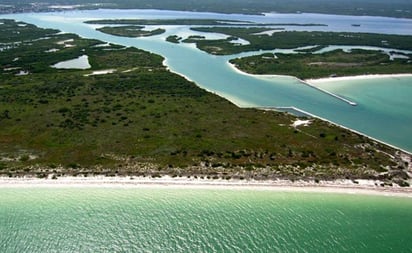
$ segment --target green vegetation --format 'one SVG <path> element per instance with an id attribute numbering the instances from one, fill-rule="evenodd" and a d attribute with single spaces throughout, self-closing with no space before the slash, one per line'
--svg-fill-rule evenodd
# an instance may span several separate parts
<path id="1" fill-rule="evenodd" d="M 264 34 L 258 35 L 260 33 L 274 29 L 251 27 L 253 28 L 231 27 L 205 27 L 203 28 L 192 28 L 192 30 L 204 32 L 222 33 L 230 36 L 229 38 L 217 40 L 200 40 L 195 42 L 198 48 L 209 53 L 223 55 L 234 54 L 249 51 L 280 49 L 290 49 L 312 45 L 324 46 L 335 45 L 360 46 L 358 45 L 372 46 L 395 49 L 408 50 L 412 50 L 412 36 L 402 35 L 369 34 L 367 33 L 347 33 L 325 32 L 297 32 L 293 31 L 275 32 L 271 36 Z M 234 38 L 241 38 L 250 42 L 250 45 L 236 45 L 230 42 Z"/>
<path id="2" fill-rule="evenodd" d="M 118 27 L 104 27 L 96 29 L 98 30 L 105 33 L 114 35 L 118 36 L 131 37 L 144 37 L 157 35 L 161 34 L 165 32 L 165 30 L 163 29 L 158 28 L 153 30 L 148 31 L 146 30 L 142 30 L 146 27 L 142 26 L 122 26 Z"/>
<path id="3" fill-rule="evenodd" d="M 239 69 L 248 73 L 259 74 L 275 74 L 295 76 L 302 79 L 328 77 L 331 76 L 349 76 L 367 74 L 382 74 L 405 73 L 412 73 L 412 64 L 409 59 L 398 59 L 390 60 L 390 57 L 385 53 L 377 51 L 359 50 L 353 50 L 348 53 L 341 50 L 337 50 L 320 54 L 303 53 L 295 54 L 276 54 L 276 58 L 274 54 L 266 54 L 235 59 L 229 61 Z M 412 59 L 412 54 L 408 56 Z"/>
<path id="4" fill-rule="evenodd" d="M 191 35 L 186 38 L 187 39 L 182 40 L 182 42 L 187 43 L 195 43 L 200 40 L 204 40 L 206 37 L 198 35 Z"/>
<path id="5" fill-rule="evenodd" d="M 41 178 L 50 175 L 140 175 L 203 176 L 227 178 L 286 178 L 293 179 L 378 178 L 384 180 L 403 180 L 405 164 L 398 159 L 398 153 L 393 149 L 346 130 L 315 119 L 309 126 L 296 128 L 289 126 L 296 118 L 285 113 L 252 109 L 242 109 L 217 96 L 203 90 L 184 78 L 168 71 L 162 64 L 162 57 L 137 49 L 111 45 L 102 47 L 102 42 L 84 39 L 72 34 L 58 34 L 54 31 L 32 27 L 27 31 L 12 21 L 1 20 L 0 44 L 12 46 L 0 52 L 0 174 L 10 176 L 33 175 Z M 72 59 L 87 54 L 92 68 L 88 70 L 62 70 L 51 68 L 51 64 L 64 60 Z M 112 74 L 84 76 L 94 70 L 116 69 Z M 14 31 L 20 32 L 20 37 L 11 43 L 7 36 Z M 22 70 L 27 71 L 27 75 L 14 75 Z M 70 48 L 64 45 L 70 43 Z"/>
<path id="6" fill-rule="evenodd" d="M 2 24 L 1 27 L 0 40 L 2 44 L 0 44 L 1 47 L 8 46 L 14 46 L 14 44 L 18 43 L 25 40 L 32 40 L 40 38 L 43 36 L 48 36 L 51 34 L 55 34 L 58 30 L 48 29 L 37 29 L 34 25 L 21 22 L 17 22 L 10 20 L 1 19 Z M 16 26 L 18 26 L 18 30 L 16 32 Z"/>
<path id="7" fill-rule="evenodd" d="M 132 9 L 150 9 L 173 10 L 229 13 L 237 13 L 256 14 L 272 12 L 289 13 L 320 13 L 333 14 L 381 16 L 412 18 L 412 8 L 410 0 L 348 0 L 344 1 L 338 0 L 313 0 L 309 1 L 305 0 L 256 0 L 252 1 L 248 0 L 228 0 L 224 1 L 218 0 L 209 0 L 195 1 L 183 0 L 179 1 L 173 0 L 160 0 L 156 1 L 148 0 L 88 0 L 86 4 L 83 0 L 54 0 L 52 5 L 79 5 L 76 9 L 95 9 L 99 8 Z M 46 11 L 50 10 L 49 5 L 42 0 L 20 0 L 16 1 L 10 0 L 2 0 L 2 6 L 0 6 L 0 12 L 42 11 Z"/>
<path id="8" fill-rule="evenodd" d="M 166 39 L 166 41 L 173 43 L 174 43 L 178 44 L 182 38 L 176 35 L 170 35 L 172 36 L 168 36 Z"/>

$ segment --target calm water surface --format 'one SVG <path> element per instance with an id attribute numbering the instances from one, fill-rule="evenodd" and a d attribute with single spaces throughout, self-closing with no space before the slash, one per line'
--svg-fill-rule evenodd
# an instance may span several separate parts
<path id="1" fill-rule="evenodd" d="M 260 107 L 295 107 L 317 116 L 352 129 L 401 148 L 412 152 L 412 114 L 408 108 L 412 108 L 412 78 L 389 78 L 365 82 L 361 81 L 348 83 L 344 82 L 345 89 L 337 89 L 329 85 L 323 87 L 355 102 L 359 106 L 351 106 L 344 102 L 302 84 L 295 79 L 284 77 L 259 77 L 240 74 L 233 69 L 228 63 L 228 59 L 244 55 L 249 55 L 259 53 L 255 52 L 231 56 L 212 56 L 198 50 L 192 45 L 184 44 L 175 44 L 164 41 L 168 35 L 175 34 L 185 37 L 196 33 L 183 26 L 168 26 L 165 34 L 146 38 L 122 38 L 101 33 L 95 30 L 96 25 L 88 25 L 81 22 L 89 19 L 130 18 L 148 19 L 152 18 L 201 18 L 224 19 L 273 23 L 313 23 L 324 24 L 328 26 L 286 26 L 286 30 L 346 31 L 412 35 L 412 20 L 380 17 L 364 17 L 311 14 L 267 14 L 263 16 L 232 14 L 200 13 L 152 10 L 94 10 L 92 11 L 74 11 L 55 13 L 16 14 L 4 16 L 35 24 L 41 27 L 54 28 L 67 32 L 76 33 L 83 37 L 97 39 L 127 46 L 133 46 L 159 54 L 166 58 L 165 64 L 173 71 L 185 76 L 201 87 L 222 96 L 243 107 L 255 106 Z M 208 38 L 221 38 L 226 36 L 221 34 L 210 34 Z M 360 23 L 359 27 L 351 26 Z"/>
<path id="2" fill-rule="evenodd" d="M 0 252 L 199 252 L 409 252 L 412 247 L 411 233 L 412 223 L 412 202 L 410 198 L 404 198 L 335 194 L 300 193 L 248 190 L 159 189 L 117 188 L 1 188 L 0 193 Z"/>

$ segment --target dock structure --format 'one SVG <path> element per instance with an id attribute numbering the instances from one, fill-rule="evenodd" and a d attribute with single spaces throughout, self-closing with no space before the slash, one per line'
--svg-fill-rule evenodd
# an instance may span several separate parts
<path id="1" fill-rule="evenodd" d="M 309 82 L 299 79 L 298 79 L 300 82 L 312 88 L 316 89 L 320 91 L 336 98 L 347 103 L 352 106 L 357 106 L 357 103 L 345 98 L 333 93 L 321 88 L 309 83 Z"/>

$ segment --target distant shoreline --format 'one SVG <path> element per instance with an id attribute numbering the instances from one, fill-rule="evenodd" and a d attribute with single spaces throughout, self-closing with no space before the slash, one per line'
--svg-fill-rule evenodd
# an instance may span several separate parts
<path id="1" fill-rule="evenodd" d="M 174 178 L 167 176 L 158 178 L 144 177 L 107 177 L 103 176 L 81 177 L 67 177 L 41 179 L 29 177 L 19 178 L 14 178 L 0 177 L 0 189 L 11 188 L 93 188 L 144 188 L 177 189 L 193 189 L 216 190 L 261 190 L 281 192 L 295 192 L 328 193 L 351 194 L 374 195 L 396 197 L 405 197 L 412 198 L 412 187 L 386 186 L 380 186 L 384 182 L 369 180 L 357 180 L 353 181 L 349 180 L 321 181 L 317 182 L 313 181 L 268 180 L 236 180 L 188 178 Z"/>

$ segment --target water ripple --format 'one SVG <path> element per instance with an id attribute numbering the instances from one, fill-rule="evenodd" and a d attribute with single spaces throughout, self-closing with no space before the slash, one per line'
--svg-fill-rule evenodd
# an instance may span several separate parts
<path id="1" fill-rule="evenodd" d="M 392 252 L 405 252 L 412 247 L 412 242 L 408 238 L 412 224 L 410 213 L 412 202 L 408 199 L 403 199 L 363 196 L 349 196 L 343 195 L 219 190 L 221 191 L 200 190 L 129 189 L 0 189 L 0 252 L 197 252 Z"/>

